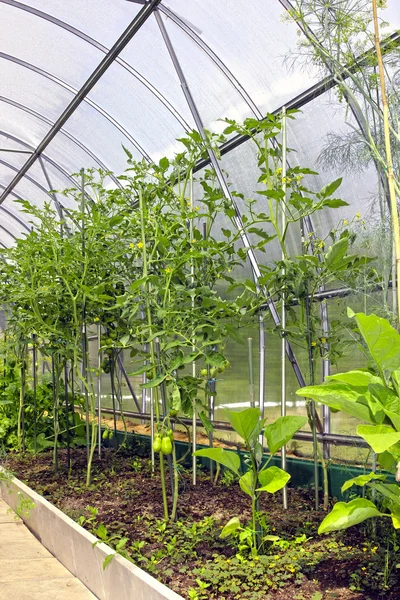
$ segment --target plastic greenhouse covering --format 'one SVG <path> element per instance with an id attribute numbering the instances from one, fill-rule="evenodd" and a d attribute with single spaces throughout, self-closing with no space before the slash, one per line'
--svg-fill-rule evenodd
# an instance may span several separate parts
<path id="1" fill-rule="evenodd" d="M 69 199 L 53 191 L 80 185 L 75 175 L 82 168 L 102 168 L 119 175 L 126 169 L 126 157 L 122 145 L 137 159 L 158 162 L 162 156 L 172 157 L 180 148 L 177 139 L 199 126 L 199 117 L 205 129 L 220 133 L 224 128 L 222 117 L 242 121 L 248 117 L 263 119 L 267 113 L 278 113 L 284 106 L 302 111 L 288 125 L 291 166 L 300 165 L 316 169 L 319 174 L 309 182 L 316 189 L 341 176 L 345 177 L 341 195 L 349 206 L 315 215 L 313 225 L 320 236 L 326 235 L 339 219 L 352 219 L 357 212 L 367 216 L 374 222 L 375 209 L 371 201 L 380 183 L 375 166 L 370 163 L 361 171 L 346 171 L 334 160 L 321 160 L 328 136 L 350 134 L 358 124 L 347 102 L 339 100 L 334 81 L 319 67 L 296 59 L 301 29 L 288 15 L 291 0 L 160 0 L 57 0 L 0 0 L 1 39 L 0 48 L 0 246 L 8 247 L 34 226 L 15 201 L 26 198 L 40 207 L 50 198 L 68 207 Z M 230 185 L 248 197 L 254 196 L 254 183 L 257 179 L 257 161 L 254 146 L 248 141 L 232 134 L 222 145 L 221 169 L 228 174 Z M 273 375 L 280 366 L 279 342 L 267 334 L 264 391 L 259 389 L 259 332 L 256 326 L 247 334 L 254 339 L 255 395 L 264 394 L 265 409 L 276 406 L 275 397 L 279 396 L 280 380 Z M 400 23 L 400 4 L 398 0 L 388 0 L 384 15 L 387 35 L 395 35 Z M 343 421 L 324 412 L 325 433 L 347 434 L 355 432 L 351 420 Z M 240 400 L 232 399 L 232 389 L 222 381 L 214 417 L 223 420 L 218 406 L 240 405 Z M 288 405 L 304 414 L 304 403 L 295 399 L 297 380 L 288 366 Z M 256 254 L 256 260 L 267 262 L 277 258 L 279 245 L 272 243 L 269 247 L 270 256 Z M 290 251 L 295 255 L 301 244 L 300 231 L 289 239 Z M 232 347 L 232 364 L 245 360 L 242 350 Z M 136 376 L 130 381 L 138 396 L 140 379 Z M 238 209 L 245 215 L 247 205 L 238 197 Z M 110 178 L 109 186 L 123 185 L 116 178 Z M 340 301 L 330 300 L 334 315 Z M 108 394 L 108 379 L 104 376 L 103 393 Z M 307 359 L 299 353 L 300 365 Z M 92 356 L 94 362 L 96 349 L 93 345 Z M 246 275 L 251 277 L 250 262 Z"/>

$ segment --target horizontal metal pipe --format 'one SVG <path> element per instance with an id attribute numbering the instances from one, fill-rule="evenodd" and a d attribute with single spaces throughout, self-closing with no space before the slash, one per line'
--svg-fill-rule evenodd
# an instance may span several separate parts
<path id="1" fill-rule="evenodd" d="M 360 438 L 353 436 L 328 433 L 330 434 L 317 434 L 318 439 L 319 441 L 339 446 L 350 446 L 360 448 L 369 448 L 368 444 Z M 147 420 L 150 420 L 150 414 L 130 411 L 123 411 L 124 417 Z M 312 432 L 301 431 L 294 435 L 293 439 L 312 443 Z M 223 431 L 234 431 L 229 423 L 224 421 L 213 421 L 213 425 L 215 429 Z M 180 421 L 188 425 L 192 425 L 192 419 L 184 418 L 180 418 Z M 102 413 L 107 414 L 113 414 L 113 409 L 102 408 Z M 201 421 L 197 419 L 197 425 L 200 427 L 204 426 Z M 120 411 L 115 412 L 120 413 Z"/>

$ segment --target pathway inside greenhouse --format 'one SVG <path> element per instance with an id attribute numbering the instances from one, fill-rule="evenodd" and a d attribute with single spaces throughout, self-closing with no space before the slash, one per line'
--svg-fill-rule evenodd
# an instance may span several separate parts
<path id="1" fill-rule="evenodd" d="M 94 595 L 55 558 L 45 549 L 4 501 L 0 500 L 0 597 L 16 600 L 53 600 L 58 597 L 64 600 L 86 600 L 95 599 Z"/>

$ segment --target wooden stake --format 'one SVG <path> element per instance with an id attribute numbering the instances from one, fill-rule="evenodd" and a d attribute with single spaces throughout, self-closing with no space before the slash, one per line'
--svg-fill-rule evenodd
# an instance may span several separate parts
<path id="1" fill-rule="evenodd" d="M 379 72 L 381 91 L 383 112 L 385 145 L 387 169 L 387 175 L 389 191 L 391 212 L 394 241 L 394 247 L 396 270 L 394 285 L 396 285 L 397 295 L 397 321 L 400 326 L 400 234 L 399 219 L 396 195 L 391 144 L 390 133 L 389 110 L 383 62 L 379 34 L 379 28 L 377 8 L 377 0 L 372 0 L 376 52 L 377 56 Z"/>

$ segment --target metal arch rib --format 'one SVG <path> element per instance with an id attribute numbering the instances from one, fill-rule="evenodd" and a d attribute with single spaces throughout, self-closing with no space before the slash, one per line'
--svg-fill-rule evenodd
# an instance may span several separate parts
<path id="1" fill-rule="evenodd" d="M 0 3 L 6 4 L 18 9 L 28 12 L 53 24 L 65 30 L 86 42 L 105 54 L 108 52 L 108 48 L 95 39 L 80 30 L 57 18 L 36 8 L 28 6 L 15 0 L 0 0 Z M 149 90 L 166 108 L 182 126 L 188 133 L 192 128 L 178 111 L 149 81 L 121 57 L 117 57 L 115 62 L 121 66 L 126 70 Z"/>
<path id="2" fill-rule="evenodd" d="M 96 162 L 101 169 L 111 173 L 110 177 L 118 187 L 122 188 L 123 186 L 114 174 L 110 172 L 109 168 L 86 146 L 79 140 L 66 130 L 61 129 L 59 134 L 63 135 L 75 144 Z M 31 115 L 49 125 L 52 126 L 54 122 L 48 118 L 27 106 L 7 97 L 0 95 L 0 101 L 8 104 Z"/>
<path id="3" fill-rule="evenodd" d="M 18 170 L 16 175 L 3 193 L 0 198 L 0 204 L 4 201 L 7 196 L 27 173 L 31 166 L 35 163 L 39 156 L 47 147 L 67 121 L 85 99 L 91 90 L 125 47 L 151 15 L 162 0 L 150 0 L 139 12 L 103 59 L 95 69 L 56 121 L 37 147 L 33 155 L 31 155 L 21 169 Z"/>
<path id="4" fill-rule="evenodd" d="M 169 18 L 200 47 L 200 49 L 206 53 L 212 61 L 220 70 L 229 81 L 246 103 L 257 118 L 262 118 L 262 113 L 256 104 L 252 99 L 249 94 L 225 64 L 203 39 L 193 31 L 185 21 L 178 16 L 175 12 L 161 3 L 158 10 L 164 14 Z"/>
<path id="5" fill-rule="evenodd" d="M 51 158 L 43 154 L 40 156 L 55 168 L 67 179 L 75 186 L 79 185 L 78 184 L 71 175 L 69 175 L 67 171 Z M 29 149 L 33 154 L 34 148 L 20 138 L 3 130 L 0 130 L 0 136 L 5 137 L 14 141 Z"/>
<path id="6" fill-rule="evenodd" d="M 28 69 L 42 76 L 59 85 L 74 95 L 74 99 L 80 92 L 62 80 L 41 68 L 16 57 L 2 52 L 0 52 L 0 58 L 4 59 L 19 65 L 20 66 Z M 151 158 L 146 152 L 124 127 L 106 111 L 91 99 L 86 97 L 81 100 L 86 103 L 99 113 L 121 132 L 147 161 L 150 162 Z"/>
<path id="7" fill-rule="evenodd" d="M 17 237 L 3 226 L 3 225 L 0 224 L 0 229 L 4 231 L 15 241 L 17 240 Z"/>
<path id="8" fill-rule="evenodd" d="M 3 205 L 0 206 L 0 211 L 4 212 L 5 213 L 21 225 L 22 228 L 29 232 L 31 231 L 31 230 L 27 224 L 19 217 L 18 216 L 13 214 L 8 208 Z M 19 195 L 12 191 L 11 195 L 12 195 L 19 200 L 23 200 L 22 199 Z M 5 189 L 4 185 L 0 184 L 0 189 Z"/>
<path id="9" fill-rule="evenodd" d="M 37 187 L 48 196 L 49 196 L 53 199 L 49 191 L 32 177 L 25 173 L 23 177 L 24 177 L 31 183 Z M 19 174 L 20 169 L 9 163 L 3 159 L 0 158 L 0 165 L 2 165 Z M 7 194 L 4 198 L 0 204 L 4 201 L 9 193 L 12 193 L 16 184 L 15 183 L 12 190 L 7 191 Z M 66 207 L 60 203 L 60 205 L 63 209 L 67 211 Z M 9 186 L 5 186 L 4 189 L 6 191 Z M 2 196 L 3 197 L 5 192 L 4 192 Z M 19 181 L 23 178 L 21 177 Z"/>

